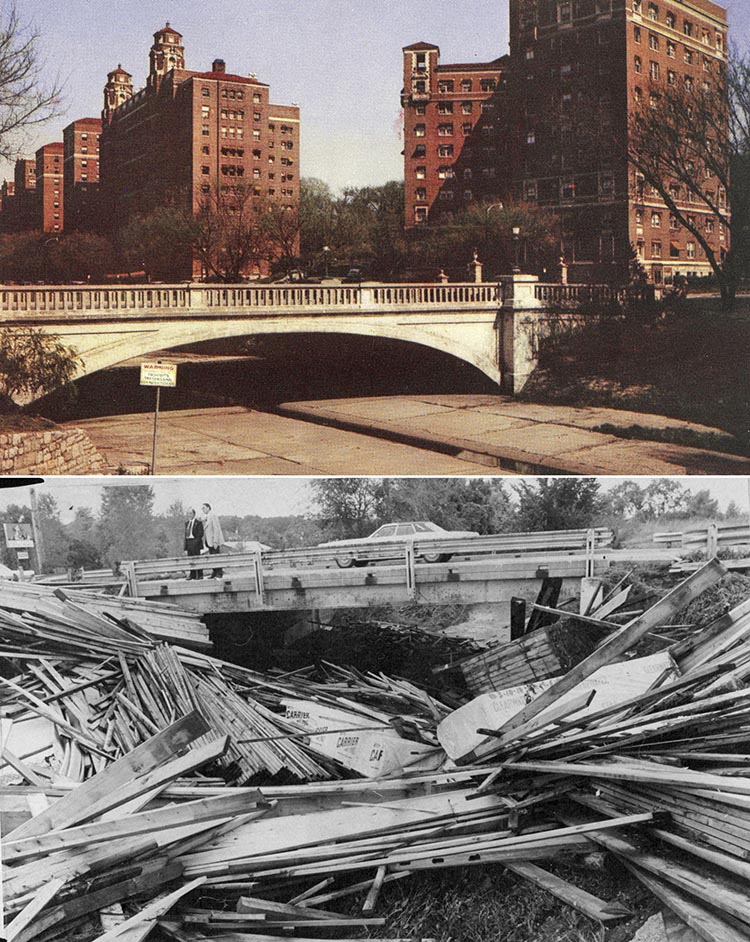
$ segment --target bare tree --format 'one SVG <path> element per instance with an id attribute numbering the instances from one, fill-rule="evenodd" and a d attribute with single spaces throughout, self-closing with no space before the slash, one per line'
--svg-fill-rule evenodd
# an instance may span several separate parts
<path id="1" fill-rule="evenodd" d="M 17 156 L 21 147 L 20 135 L 27 130 L 50 120 L 59 114 L 61 87 L 57 81 L 48 86 L 44 80 L 40 63 L 39 34 L 21 21 L 15 3 L 0 5 L 0 157 L 11 159 Z"/>
<path id="2" fill-rule="evenodd" d="M 263 219 L 263 209 L 255 195 L 252 186 L 242 183 L 230 185 L 222 184 L 214 186 L 206 193 L 202 193 L 196 212 L 185 222 L 191 233 L 193 250 L 211 277 L 227 282 L 237 282 L 253 269 L 259 269 L 274 257 L 274 246 Z"/>
<path id="3" fill-rule="evenodd" d="M 678 223 L 694 236 L 716 276 L 726 307 L 731 306 L 736 288 L 736 274 L 731 251 L 711 237 L 711 230 L 704 227 L 704 217 L 695 211 L 708 209 L 714 216 L 713 229 L 726 231 L 727 239 L 734 226 L 728 198 L 733 157 L 746 152 L 750 134 L 750 63 L 735 51 L 728 68 L 712 63 L 714 72 L 704 72 L 702 76 L 671 76 L 667 83 L 652 81 L 631 113 L 628 159 L 640 178 L 637 186 L 649 187 L 660 197 Z"/>

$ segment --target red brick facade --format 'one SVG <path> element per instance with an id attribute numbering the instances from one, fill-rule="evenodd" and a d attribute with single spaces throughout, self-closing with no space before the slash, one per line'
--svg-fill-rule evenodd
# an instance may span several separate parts
<path id="1" fill-rule="evenodd" d="M 441 217 L 444 206 L 460 207 L 468 200 L 489 202 L 509 196 L 550 209 L 560 220 L 561 251 L 573 278 L 598 280 L 624 276 L 633 247 L 654 282 L 669 281 L 675 273 L 709 274 L 710 266 L 694 236 L 677 224 L 662 201 L 639 181 L 627 162 L 628 118 L 653 81 L 697 84 L 726 65 L 727 23 L 725 10 L 708 0 L 510 0 L 510 56 L 478 67 L 440 65 L 438 47 L 423 43 L 404 48 L 405 208 L 407 225 Z M 498 84 L 492 128 L 464 126 L 454 110 L 461 107 L 460 84 L 478 73 L 489 76 L 493 67 Z M 705 205 L 690 202 L 691 196 L 684 187 L 677 195 L 680 208 L 696 218 L 708 241 L 720 251 L 728 249 L 729 235 Z M 453 120 L 453 167 L 436 158 L 447 131 L 440 124 Z M 455 76 L 453 94 L 441 91 L 440 79 Z M 494 146 L 495 176 L 482 162 Z M 453 115 L 442 115 L 439 110 L 455 98 Z"/>
<path id="2" fill-rule="evenodd" d="M 64 188 L 63 165 L 63 143 L 54 141 L 39 148 L 36 153 L 36 223 L 34 227 L 46 233 L 61 234 L 64 228 Z"/>
<path id="3" fill-rule="evenodd" d="M 407 227 L 447 218 L 476 201 L 498 201 L 507 176 L 502 159 L 504 149 L 501 138 L 506 108 L 506 57 L 487 63 L 441 65 L 439 47 L 425 43 L 418 43 L 404 48 L 404 83 L 402 97 L 404 118 L 405 202 L 405 223 Z"/>
<path id="4" fill-rule="evenodd" d="M 248 187 L 259 203 L 268 199 L 296 209 L 299 201 L 299 108 L 270 103 L 268 86 L 255 78 L 228 73 L 222 60 L 215 60 L 209 72 L 186 71 L 182 36 L 168 26 L 155 34 L 150 56 L 150 73 L 146 87 L 133 95 L 129 75 L 120 70 L 110 73 L 105 91 L 101 153 L 103 194 L 108 215 L 120 226 L 135 213 L 146 213 L 169 199 L 196 210 L 210 194 Z M 195 277 L 205 274 L 194 260 L 187 258 L 181 271 L 174 273 L 175 277 Z"/>
<path id="5" fill-rule="evenodd" d="M 63 167 L 65 202 L 65 226 L 67 231 L 96 229 L 100 223 L 98 202 L 99 180 L 99 142 L 102 125 L 101 118 L 84 118 L 73 122 L 64 129 L 63 134 L 64 158 Z"/>

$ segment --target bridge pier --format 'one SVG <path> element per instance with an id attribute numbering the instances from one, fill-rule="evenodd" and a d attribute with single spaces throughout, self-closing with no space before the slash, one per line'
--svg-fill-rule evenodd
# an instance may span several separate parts
<path id="1" fill-rule="evenodd" d="M 536 291 L 539 280 L 537 276 L 526 274 L 516 274 L 501 277 L 502 293 L 502 304 L 498 318 L 498 360 L 501 390 L 510 395 L 517 395 L 524 387 L 537 364 L 538 348 L 538 332 L 537 327 L 542 307 Z"/>

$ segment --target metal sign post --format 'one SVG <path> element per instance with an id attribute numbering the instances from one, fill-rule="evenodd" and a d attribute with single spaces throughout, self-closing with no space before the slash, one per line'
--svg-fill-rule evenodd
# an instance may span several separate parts
<path id="1" fill-rule="evenodd" d="M 177 383 L 177 365 L 159 361 L 150 363 L 145 362 L 140 365 L 140 386 L 156 386 L 156 392 L 152 448 L 151 475 L 155 475 L 157 449 L 158 421 L 160 402 L 160 388 L 165 387 L 175 387 Z"/>

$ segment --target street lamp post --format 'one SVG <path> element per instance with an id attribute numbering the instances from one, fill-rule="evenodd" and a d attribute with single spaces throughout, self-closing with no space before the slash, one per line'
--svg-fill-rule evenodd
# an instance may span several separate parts
<path id="1" fill-rule="evenodd" d="M 329 274 L 329 255 L 331 250 L 329 246 L 325 245 L 322 250 L 324 255 L 324 276 L 327 278 Z"/>
<path id="2" fill-rule="evenodd" d="M 520 263 L 520 240 L 521 230 L 520 226 L 512 226 L 512 233 L 514 253 L 514 259 L 513 274 L 518 274 L 521 272 Z"/>

